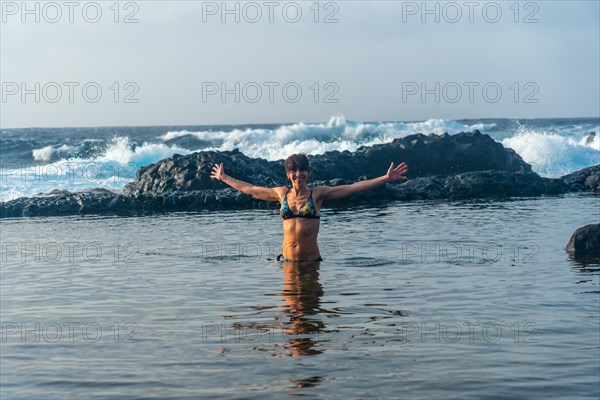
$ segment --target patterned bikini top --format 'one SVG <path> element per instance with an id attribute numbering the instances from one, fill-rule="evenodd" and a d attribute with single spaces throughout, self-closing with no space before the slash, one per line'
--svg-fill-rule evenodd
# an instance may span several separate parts
<path id="1" fill-rule="evenodd" d="M 290 208 L 287 199 L 287 195 L 289 192 L 289 188 L 284 197 L 280 210 L 280 215 L 283 219 L 302 218 L 320 219 L 320 215 L 316 215 L 317 211 L 314 202 L 312 198 L 312 188 L 308 199 L 306 201 L 300 208 L 298 214 L 294 214 Z"/>

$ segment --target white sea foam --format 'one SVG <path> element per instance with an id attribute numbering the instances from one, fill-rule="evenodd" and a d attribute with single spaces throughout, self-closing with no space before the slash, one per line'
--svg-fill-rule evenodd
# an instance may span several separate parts
<path id="1" fill-rule="evenodd" d="M 515 136 L 502 140 L 503 145 L 513 149 L 527 162 L 532 164 L 534 171 L 543 176 L 550 177 L 558 177 L 583 168 L 600 163 L 600 136 L 597 131 L 594 140 L 590 143 L 586 143 L 588 135 L 576 139 L 549 132 L 521 129 Z"/>
<path id="2" fill-rule="evenodd" d="M 0 189 L 0 201 L 6 201 L 21 197 L 27 197 L 40 193 L 44 193 L 54 189 L 63 189 L 73 191 L 89 188 L 100 187 L 119 191 L 127 183 L 135 179 L 135 173 L 141 167 L 169 157 L 176 153 L 181 154 L 188 154 L 192 151 L 161 143 L 144 143 L 138 146 L 134 146 L 127 137 L 115 137 L 111 141 L 107 149 L 101 154 L 88 159 L 69 156 L 50 163 L 41 162 L 51 160 L 62 147 L 65 154 L 73 154 L 74 146 L 49 146 L 33 151 L 34 159 L 40 162 L 30 165 L 4 166 L 1 171 L 2 185 Z"/>
<path id="3" fill-rule="evenodd" d="M 52 145 L 46 146 L 40 149 L 33 149 L 32 153 L 34 160 L 39 161 L 51 161 L 52 159 L 69 157 L 74 154 L 78 150 L 78 146 L 71 146 L 63 144 L 64 145 Z"/>
<path id="4" fill-rule="evenodd" d="M 288 125 L 283 125 L 275 129 L 258 128 L 241 130 L 237 129 L 230 131 L 200 131 L 194 132 L 186 131 L 168 132 L 159 138 L 165 142 L 188 136 L 216 144 L 202 150 L 227 151 L 236 148 L 249 157 L 277 160 L 296 152 L 304 152 L 315 155 L 335 150 L 343 151 L 345 150 L 354 151 L 361 146 L 367 146 L 390 142 L 394 139 L 404 137 L 415 133 L 436 134 L 440 135 L 446 132 L 450 134 L 477 129 L 492 128 L 495 124 L 487 124 L 465 125 L 453 120 L 431 119 L 426 121 L 405 123 L 397 122 L 356 122 L 347 120 L 342 116 L 334 116 L 326 123 L 316 123 L 310 124 L 301 122 Z"/>
<path id="5" fill-rule="evenodd" d="M 477 129 L 501 137 L 509 137 L 499 141 L 505 146 L 513 149 L 542 176 L 557 177 L 600 162 L 600 130 L 597 125 L 550 125 L 548 129 L 531 128 L 520 124 L 516 132 L 499 132 L 495 123 L 466 125 L 454 120 L 434 119 L 417 122 L 357 122 L 348 120 L 342 116 L 333 116 L 325 123 L 307 123 L 301 122 L 279 126 L 275 129 L 259 128 L 212 131 L 186 131 L 166 132 L 156 143 L 145 142 L 136 146 L 128 137 L 114 137 L 107 145 L 103 140 L 87 139 L 79 146 L 64 144 L 46 146 L 32 151 L 32 156 L 38 163 L 20 168 L 3 167 L 1 173 L 0 202 L 55 189 L 79 190 L 84 188 L 101 187 L 119 191 L 126 183 L 135 179 L 135 172 L 141 167 L 172 156 L 176 153 L 184 155 L 195 151 L 208 150 L 226 151 L 237 148 L 249 157 L 277 160 L 298 152 L 316 155 L 334 150 L 343 151 L 355 151 L 358 147 L 390 142 L 395 139 L 417 133 L 436 134 L 466 132 Z M 183 148 L 174 143 L 168 143 L 185 137 L 194 138 L 205 142 Z M 590 129 L 595 131 L 595 138 L 589 139 Z"/>

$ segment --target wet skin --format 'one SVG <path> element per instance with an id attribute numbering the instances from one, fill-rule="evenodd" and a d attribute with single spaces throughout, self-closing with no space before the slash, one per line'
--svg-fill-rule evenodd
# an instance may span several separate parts
<path id="1" fill-rule="evenodd" d="M 289 190 L 285 187 L 268 188 L 254 185 L 236 179 L 225 174 L 223 164 L 215 164 L 210 177 L 217 179 L 242 192 L 264 201 L 278 201 L 281 205 L 287 192 L 287 199 L 289 207 L 294 214 L 298 214 L 299 210 L 309 198 L 311 191 L 317 214 L 320 215 L 320 208 L 325 200 L 332 200 L 345 198 L 359 192 L 366 191 L 387 183 L 405 179 L 408 168 L 407 163 L 402 163 L 395 167 L 393 161 L 386 174 L 373 179 L 357 182 L 351 185 L 327 186 L 318 186 L 311 189 L 307 186 L 310 176 L 310 171 L 302 170 L 287 171 L 286 175 L 292 186 Z M 320 254 L 317 242 L 320 224 L 320 219 L 295 218 L 283 219 L 284 234 L 282 252 L 287 259 L 298 261 L 313 261 L 319 258 Z"/>
<path id="2" fill-rule="evenodd" d="M 319 258 L 320 254 L 317 241 L 320 225 L 320 219 L 294 218 L 283 220 L 284 237 L 282 246 L 283 252 L 283 256 L 289 259 L 311 261 Z M 288 178 L 292 184 L 292 188 L 287 194 L 288 205 L 294 214 L 298 214 L 299 209 L 303 206 L 310 196 L 311 189 L 307 185 L 308 179 L 311 174 L 307 171 L 292 171 L 287 173 Z M 319 187 L 313 188 L 312 196 L 318 216 L 319 215 L 323 200 L 320 195 L 321 191 Z M 287 189 L 283 188 L 284 189 L 277 192 L 280 194 L 280 204 L 282 203 Z"/>

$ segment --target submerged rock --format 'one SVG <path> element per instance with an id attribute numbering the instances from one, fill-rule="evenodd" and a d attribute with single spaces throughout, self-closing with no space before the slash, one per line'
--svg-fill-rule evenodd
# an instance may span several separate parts
<path id="1" fill-rule="evenodd" d="M 573 259 L 584 261 L 594 260 L 600 263 L 600 224 L 590 224 L 576 230 L 571 237 L 566 247 L 566 250 Z"/>
<path id="2" fill-rule="evenodd" d="M 586 138 L 585 143 L 587 145 L 592 144 L 594 141 L 596 136 L 596 132 L 592 131 L 593 132 L 590 132 Z"/>

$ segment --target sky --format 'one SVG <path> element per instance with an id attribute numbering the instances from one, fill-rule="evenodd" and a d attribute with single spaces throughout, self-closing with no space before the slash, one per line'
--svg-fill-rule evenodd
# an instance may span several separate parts
<path id="1" fill-rule="evenodd" d="M 0 2 L 1 17 L 0 34 L 0 128 L 41 127 L 245 124 L 328 121 L 331 116 L 342 115 L 352 121 L 412 121 L 429 119 L 595 117 L 600 116 L 600 10 L 598 1 L 328 1 L 227 1 L 149 1 Z"/>

